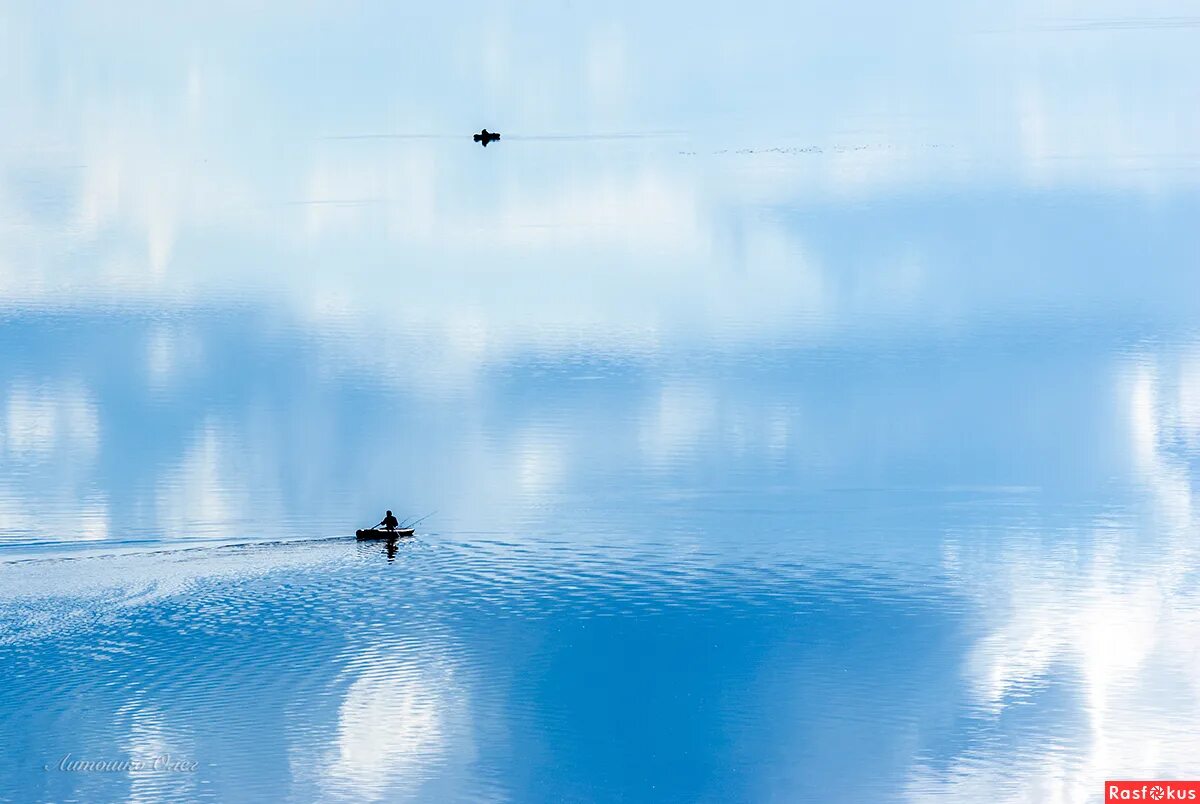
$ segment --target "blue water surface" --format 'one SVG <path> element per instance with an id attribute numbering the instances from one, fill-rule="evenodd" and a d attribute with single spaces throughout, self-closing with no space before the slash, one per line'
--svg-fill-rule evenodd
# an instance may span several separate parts
<path id="1" fill-rule="evenodd" d="M 1200 202 L 1197 21 L 1181 3 L 926 3 L 919 8 L 857 0 L 841 4 L 329 4 L 8 4 L 0 16 L 0 801 L 1100 802 L 1105 778 L 1199 778 L 1200 523 L 1192 497 L 1200 475 Z M 423 520 L 415 538 L 390 546 L 352 538 L 388 510 Z M 485 126 L 504 135 L 484 150 L 469 135 Z"/>

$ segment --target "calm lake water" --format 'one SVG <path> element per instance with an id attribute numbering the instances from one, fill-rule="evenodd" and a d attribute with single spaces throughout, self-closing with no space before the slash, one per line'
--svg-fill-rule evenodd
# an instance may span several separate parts
<path id="1" fill-rule="evenodd" d="M 0 802 L 259 801 L 1099 802 L 1105 778 L 1200 778 L 1200 516 L 1193 502 L 1200 479 L 1200 21 L 1181 3 L 1010 3 L 993 4 L 659 5 L 210 5 L 6 4 L 0 20 Z M 389 509 L 411 517 L 437 511 L 395 550 L 351 538 Z M 483 125 L 504 135 L 484 150 L 469 139 Z"/>

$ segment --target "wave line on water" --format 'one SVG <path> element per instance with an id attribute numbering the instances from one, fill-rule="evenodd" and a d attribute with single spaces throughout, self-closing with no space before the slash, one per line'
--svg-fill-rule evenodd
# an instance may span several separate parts
<path id="1" fill-rule="evenodd" d="M 640 139 L 654 139 L 686 136 L 686 132 L 669 130 L 665 131 L 589 133 L 575 134 L 501 134 L 501 141 L 594 141 Z M 469 139 L 472 134 L 419 134 L 376 132 L 320 136 L 320 140 L 451 140 Z"/>
<path id="2" fill-rule="evenodd" d="M 436 134 L 420 134 L 373 132 L 368 133 L 319 136 L 319 140 L 359 140 L 392 139 L 431 140 L 442 140 L 461 139 L 466 135 Z"/>
<path id="3" fill-rule="evenodd" d="M 518 134 L 510 135 L 502 135 L 502 140 L 531 141 L 593 141 L 639 139 L 655 139 L 687 136 L 685 131 L 651 131 L 649 132 L 620 132 L 585 134 L 563 134 L 529 135 Z"/>

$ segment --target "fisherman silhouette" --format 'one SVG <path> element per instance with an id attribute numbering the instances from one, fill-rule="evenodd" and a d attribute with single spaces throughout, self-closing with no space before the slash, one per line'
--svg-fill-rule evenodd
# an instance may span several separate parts
<path id="1" fill-rule="evenodd" d="M 500 134 L 489 132 L 485 128 L 478 134 L 473 135 L 473 140 L 485 147 L 491 142 L 500 139 Z"/>
<path id="2" fill-rule="evenodd" d="M 390 510 L 387 510 L 384 518 L 377 527 L 382 526 L 389 531 L 394 531 L 399 524 L 399 521 L 395 518 Z"/>

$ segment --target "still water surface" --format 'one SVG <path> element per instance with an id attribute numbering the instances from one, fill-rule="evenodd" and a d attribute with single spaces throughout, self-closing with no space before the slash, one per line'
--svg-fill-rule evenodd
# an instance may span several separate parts
<path id="1" fill-rule="evenodd" d="M 1099 801 L 1104 778 L 1200 778 L 1200 522 L 1192 501 L 1200 471 L 1200 191 L 1197 20 L 1180 5 L 1013 3 L 932 3 L 917 11 L 854 2 L 832 10 L 768 3 L 729 9 L 479 5 L 444 10 L 310 5 L 196 12 L 141 6 L 9 6 L 0 12 L 0 672 L 0 801 Z M 391 508 L 403 517 L 438 511 L 394 551 L 347 537 Z M 70 762 L 189 762 L 187 770 L 81 771 Z M 505 135 L 484 151 L 469 138 L 484 125 Z"/>

